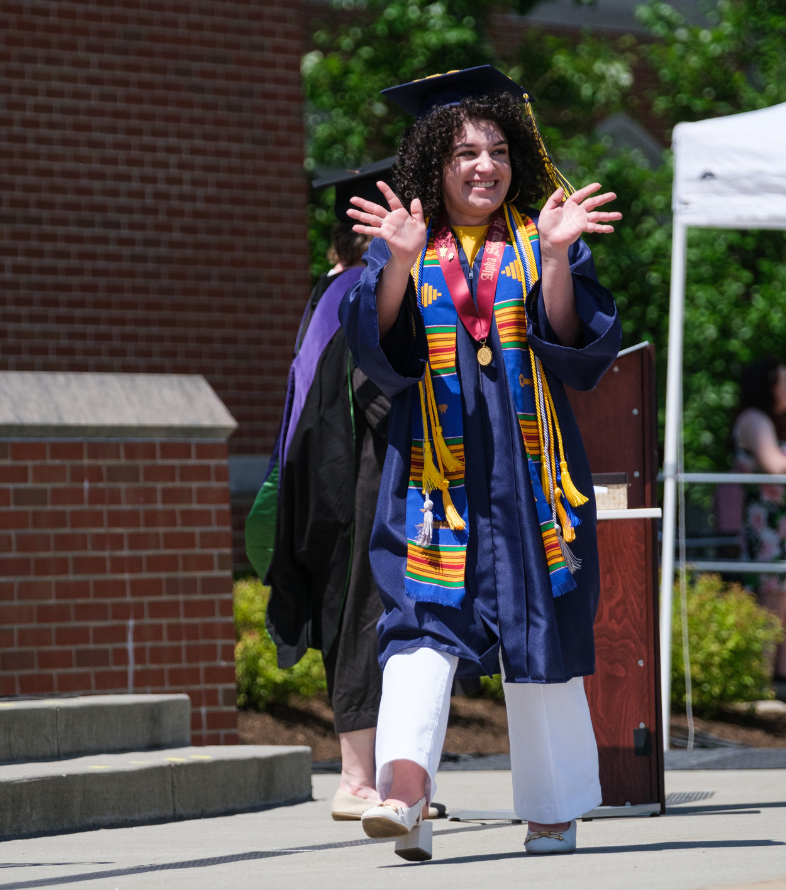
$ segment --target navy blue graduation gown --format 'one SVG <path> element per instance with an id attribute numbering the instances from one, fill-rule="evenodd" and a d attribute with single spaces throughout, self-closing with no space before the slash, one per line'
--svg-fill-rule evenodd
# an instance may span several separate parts
<path id="1" fill-rule="evenodd" d="M 457 366 L 462 388 L 466 485 L 470 526 L 466 565 L 466 595 L 460 608 L 415 602 L 404 593 L 407 552 L 405 514 L 410 461 L 412 404 L 428 353 L 425 331 L 411 281 L 394 328 L 380 341 L 375 297 L 378 278 L 390 255 L 385 240 L 375 239 L 364 257 L 367 266 L 359 283 L 344 296 L 339 313 L 355 362 L 392 399 L 388 446 L 370 546 L 370 561 L 385 609 L 378 625 L 380 663 L 406 648 L 427 646 L 459 657 L 458 678 L 499 673 L 500 651 L 508 682 L 561 682 L 595 672 L 593 625 L 600 591 L 596 528 L 596 509 L 588 460 L 564 387 L 585 391 L 594 388 L 616 357 L 621 342 L 621 328 L 611 293 L 598 282 L 589 247 L 580 239 L 570 248 L 569 257 L 582 333 L 573 348 L 561 345 L 548 322 L 539 282 L 526 298 L 529 346 L 542 362 L 557 410 L 572 480 L 590 502 L 575 510 L 581 521 L 570 549 L 582 560 L 575 591 L 553 598 L 520 429 L 507 382 L 497 327 L 493 322 L 489 340 L 494 362 L 485 368 L 477 362 L 475 345 L 463 325 L 457 324 Z M 462 267 L 474 298 L 483 251 L 476 257 L 471 281 L 466 255 L 459 249 Z"/>

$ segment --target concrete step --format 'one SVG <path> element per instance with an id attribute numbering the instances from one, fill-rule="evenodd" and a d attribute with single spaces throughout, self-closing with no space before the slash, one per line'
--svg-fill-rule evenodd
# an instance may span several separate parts
<path id="1" fill-rule="evenodd" d="M 311 799 L 311 748 L 300 746 L 208 746 L 119 754 L 104 754 L 46 763 L 7 764 L 0 766 L 0 838 L 46 833 L 196 818 L 251 810 Z"/>
<path id="2" fill-rule="evenodd" d="M 190 698 L 186 695 L 141 695 L 128 694 L 87 696 L 53 699 L 0 702 L 0 762 L 24 762 L 73 757 L 99 752 L 133 751 L 188 746 L 190 742 Z"/>

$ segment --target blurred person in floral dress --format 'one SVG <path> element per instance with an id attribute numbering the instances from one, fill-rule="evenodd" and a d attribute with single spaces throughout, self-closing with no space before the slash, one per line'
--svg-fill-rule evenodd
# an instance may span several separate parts
<path id="1" fill-rule="evenodd" d="M 736 472 L 786 474 L 786 442 L 779 433 L 786 419 L 786 362 L 770 357 L 753 362 L 743 373 L 738 413 L 732 432 Z M 745 485 L 743 529 L 748 558 L 753 561 L 770 562 L 786 560 L 786 485 Z M 777 615 L 786 629 L 786 574 L 757 574 L 748 584 L 756 590 L 760 604 Z M 775 680 L 786 680 L 786 643 L 782 643 L 775 653 L 773 671 Z"/>

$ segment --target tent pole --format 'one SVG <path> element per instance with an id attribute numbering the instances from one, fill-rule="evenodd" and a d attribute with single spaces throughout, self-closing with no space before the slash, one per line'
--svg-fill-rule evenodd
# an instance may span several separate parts
<path id="1" fill-rule="evenodd" d="M 679 433 L 681 421 L 683 342 L 686 253 L 686 227 L 676 214 L 673 220 L 672 259 L 671 266 L 665 435 L 664 446 L 664 491 L 661 570 L 660 623 L 661 686 L 664 730 L 664 750 L 669 750 L 672 622 L 672 606 L 674 575 L 674 552 L 676 532 L 676 475 Z"/>

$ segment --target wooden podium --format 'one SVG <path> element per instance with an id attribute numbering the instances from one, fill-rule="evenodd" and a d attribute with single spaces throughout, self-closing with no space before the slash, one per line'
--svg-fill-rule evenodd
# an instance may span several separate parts
<path id="1" fill-rule="evenodd" d="M 596 673 L 585 680 L 600 757 L 600 775 L 604 807 L 634 807 L 640 814 L 665 812 L 658 620 L 658 588 L 657 503 L 657 408 L 655 390 L 654 348 L 646 343 L 622 352 L 594 391 L 583 393 L 567 390 L 577 419 L 593 474 L 627 474 L 627 509 L 598 510 L 598 536 L 601 583 L 600 605 L 595 625 Z"/>

